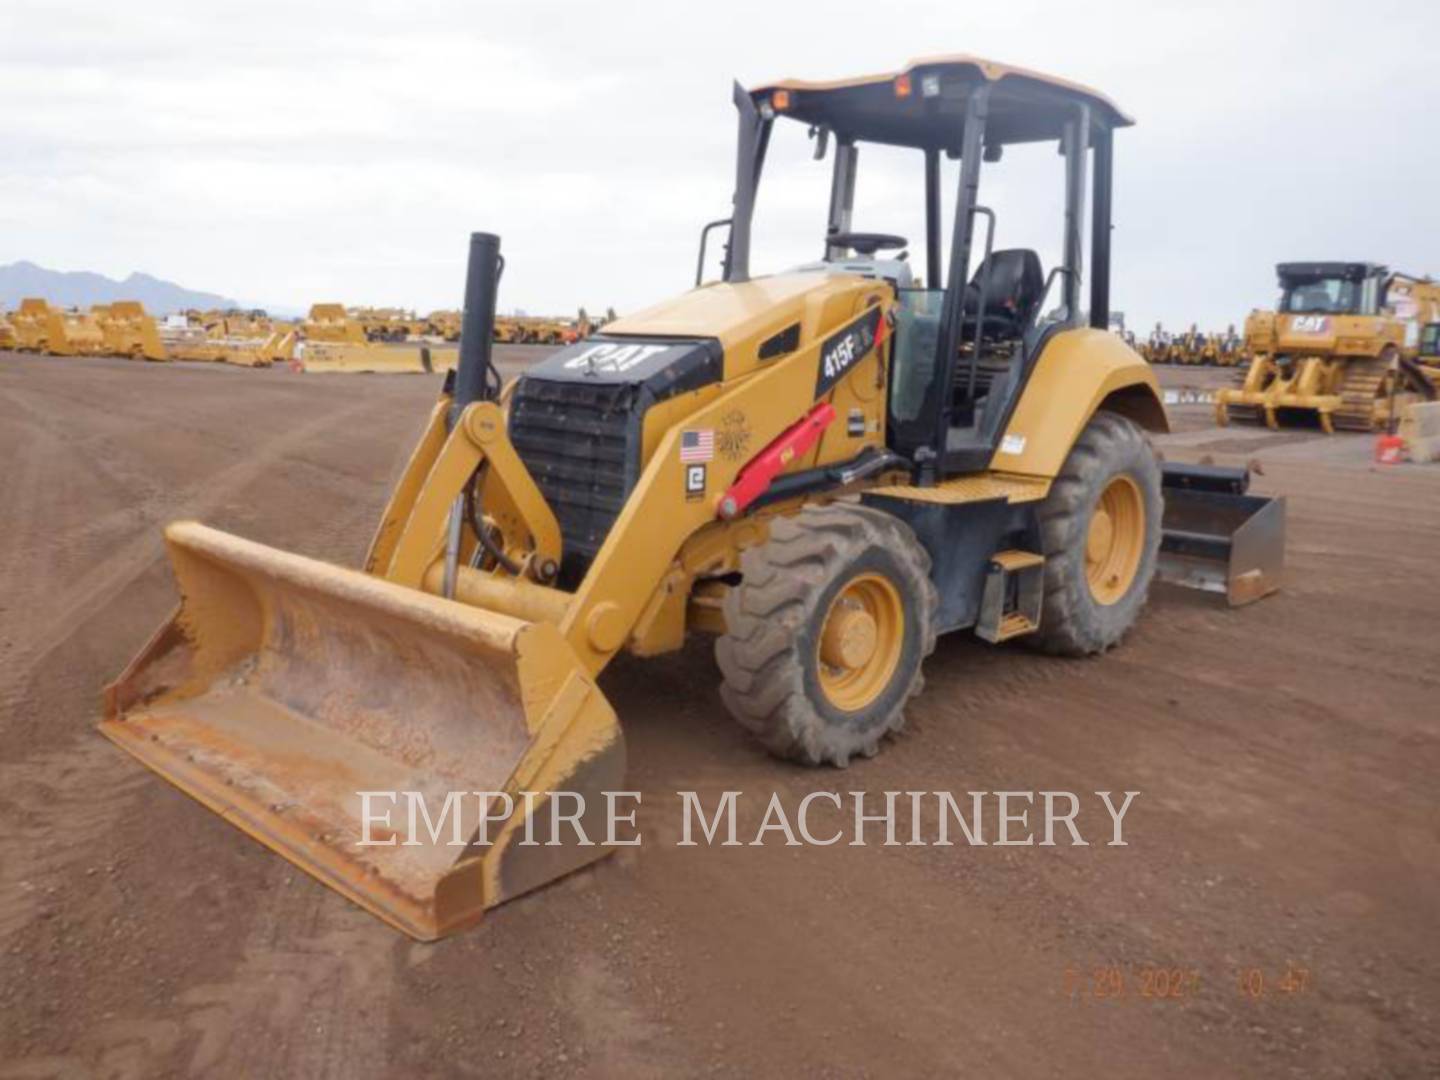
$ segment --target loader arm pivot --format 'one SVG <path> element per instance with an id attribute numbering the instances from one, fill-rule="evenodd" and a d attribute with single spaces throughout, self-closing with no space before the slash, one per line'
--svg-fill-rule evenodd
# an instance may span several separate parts
<path id="1" fill-rule="evenodd" d="M 453 504 L 482 464 L 489 468 L 481 503 L 519 550 L 525 551 L 538 579 L 548 578 L 543 567 L 558 565 L 561 555 L 561 534 L 556 518 L 505 433 L 505 417 L 499 405 L 486 401 L 468 405 L 450 434 L 440 442 L 448 400 L 438 405 L 396 492 L 396 499 L 387 508 L 367 568 L 390 581 L 419 589 L 444 547 L 446 524 Z"/>

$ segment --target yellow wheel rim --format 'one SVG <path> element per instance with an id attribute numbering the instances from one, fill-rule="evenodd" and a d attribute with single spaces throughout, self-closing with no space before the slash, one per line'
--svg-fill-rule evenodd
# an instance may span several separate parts
<path id="1" fill-rule="evenodd" d="M 1137 484 L 1126 474 L 1112 477 L 1103 490 L 1092 514 L 1086 540 L 1086 573 L 1091 595 L 1098 604 L 1107 606 L 1118 602 L 1129 590 L 1137 574 L 1144 545 L 1145 529 L 1144 499 Z"/>
<path id="2" fill-rule="evenodd" d="M 833 600 L 822 624 L 817 646 L 817 665 L 820 687 L 832 706 L 850 713 L 866 708 L 881 696 L 899 667 L 905 635 L 905 613 L 898 589 L 885 577 L 877 573 L 865 573 L 851 580 Z"/>

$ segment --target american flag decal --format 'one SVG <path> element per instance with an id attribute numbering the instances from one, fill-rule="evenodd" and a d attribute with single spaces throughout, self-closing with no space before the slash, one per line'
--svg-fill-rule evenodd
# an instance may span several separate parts
<path id="1" fill-rule="evenodd" d="M 709 463 L 714 457 L 714 430 L 710 429 L 682 430 L 679 455 L 681 463 Z"/>

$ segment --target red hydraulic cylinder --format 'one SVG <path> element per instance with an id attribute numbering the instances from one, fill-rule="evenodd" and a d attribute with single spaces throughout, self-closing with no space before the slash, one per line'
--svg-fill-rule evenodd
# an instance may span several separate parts
<path id="1" fill-rule="evenodd" d="M 745 510 L 769 488 L 773 480 L 792 462 L 813 447 L 826 427 L 835 420 L 836 413 L 830 402 L 819 402 L 809 413 L 778 436 L 741 469 L 732 485 L 717 501 L 716 509 L 719 516 L 727 520 L 734 518 Z"/>

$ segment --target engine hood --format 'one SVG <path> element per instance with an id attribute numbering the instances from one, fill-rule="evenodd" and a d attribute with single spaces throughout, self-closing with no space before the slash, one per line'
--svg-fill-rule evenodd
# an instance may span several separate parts
<path id="1" fill-rule="evenodd" d="M 723 351 L 719 341 L 712 338 L 669 339 L 600 334 L 568 346 L 527 370 L 521 378 L 598 386 L 629 386 L 646 388 L 658 400 L 717 381 L 723 375 Z"/>

